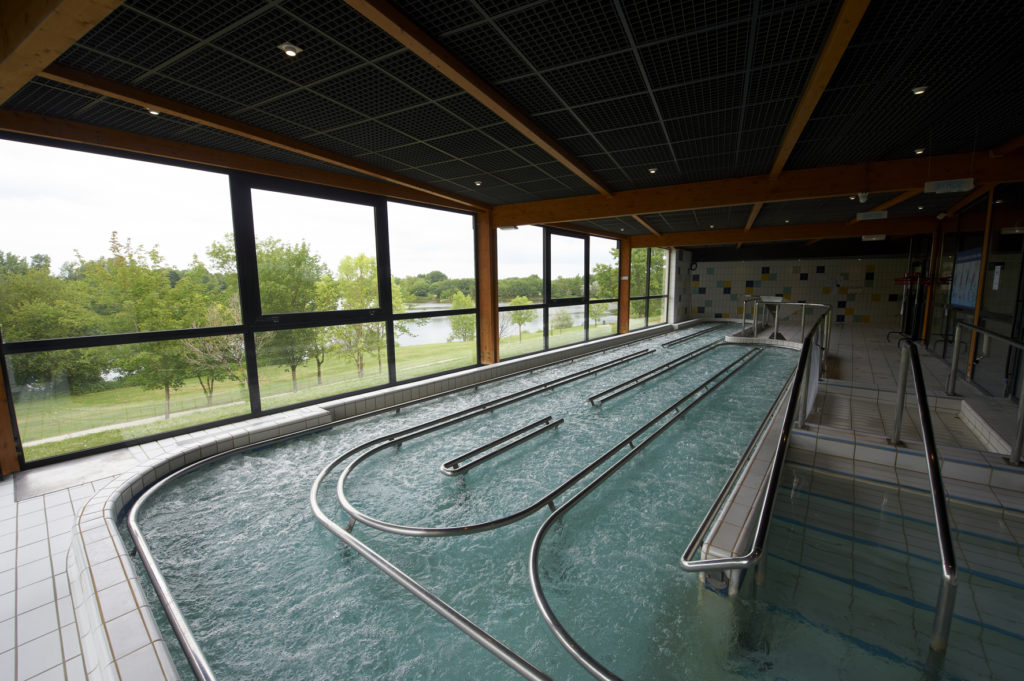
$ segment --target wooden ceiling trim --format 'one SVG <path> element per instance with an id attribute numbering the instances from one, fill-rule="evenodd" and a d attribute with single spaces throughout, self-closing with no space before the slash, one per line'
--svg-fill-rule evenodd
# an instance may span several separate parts
<path id="1" fill-rule="evenodd" d="M 1024 135 L 1022 135 L 1009 140 L 998 147 L 990 151 L 991 156 L 997 157 L 1004 156 L 1015 152 L 1024 147 Z"/>
<path id="2" fill-rule="evenodd" d="M 476 210 L 486 210 L 489 206 L 437 188 L 390 171 L 384 170 L 367 163 L 322 149 L 304 142 L 271 132 L 146 91 L 83 71 L 54 63 L 38 75 L 48 79 L 167 114 L 225 132 L 357 172 L 381 180 L 441 198 L 448 202 Z"/>
<path id="3" fill-rule="evenodd" d="M 1024 156 L 1018 155 L 994 158 L 985 153 L 966 153 L 924 158 L 920 157 L 862 164 L 784 171 L 776 178 L 764 175 L 699 182 L 618 192 L 611 197 L 583 196 L 495 206 L 494 215 L 497 226 L 583 220 L 750 204 L 842 196 L 863 192 L 902 192 L 922 189 L 925 182 L 973 177 L 977 184 L 993 184 L 1024 181 Z"/>
<path id="4" fill-rule="evenodd" d="M 978 199 L 987 194 L 992 187 L 986 185 L 982 185 L 970 193 L 951 207 L 942 219 L 946 220 L 955 216 L 960 212 Z"/>
<path id="5" fill-rule="evenodd" d="M 347 4 L 469 94 L 505 121 L 602 195 L 610 196 L 612 192 L 586 165 L 523 112 L 516 107 L 492 86 L 388 2 L 381 0 L 344 0 Z"/>
<path id="6" fill-rule="evenodd" d="M 121 4 L 123 0 L 4 0 L 0 5 L 0 103 L 5 102 L 41 71 L 50 64 Z"/>
<path id="7" fill-rule="evenodd" d="M 811 76 L 792 117 L 769 175 L 776 176 L 782 172 L 809 120 L 847 48 L 869 5 L 869 0 L 845 0 L 839 12 L 817 61 Z"/>
<path id="8" fill-rule="evenodd" d="M 754 203 L 748 216 L 744 229 L 745 231 L 749 231 L 753 226 L 764 204 L 765 203 L 760 201 Z"/>
<path id="9" fill-rule="evenodd" d="M 466 210 L 464 205 L 390 183 L 299 166 L 178 142 L 34 114 L 9 110 L 0 110 L 0 131 L 31 135 L 59 141 L 90 145 L 106 149 L 136 153 L 166 159 L 293 180 L 428 204 L 439 207 L 460 210 Z"/>

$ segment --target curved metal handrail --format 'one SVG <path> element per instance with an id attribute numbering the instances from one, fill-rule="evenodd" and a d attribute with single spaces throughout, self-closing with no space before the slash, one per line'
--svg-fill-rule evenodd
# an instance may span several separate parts
<path id="1" fill-rule="evenodd" d="M 565 419 L 559 419 L 553 422 L 550 415 L 500 437 L 455 458 L 442 463 L 440 468 L 443 473 L 450 476 L 463 473 L 547 431 L 563 423 Z M 462 462 L 484 452 L 488 452 L 466 464 Z M 498 444 L 503 446 L 495 448 Z"/>
<path id="2" fill-rule="evenodd" d="M 702 524 L 680 559 L 680 564 L 683 570 L 691 572 L 715 570 L 740 569 L 750 567 L 762 557 L 777 489 L 794 419 L 813 342 L 813 337 L 827 317 L 822 315 L 815 323 L 805 337 L 796 369 L 792 379 L 792 387 L 786 409 L 781 432 L 770 470 L 751 547 L 746 555 L 728 558 L 713 558 L 697 560 L 690 559 L 703 539 L 703 532 L 707 531 L 706 522 Z M 720 505 L 721 499 L 732 489 L 723 487 L 715 503 Z"/>
<path id="3" fill-rule="evenodd" d="M 678 407 L 694 393 L 681 399 L 617 446 L 616 451 L 628 444 L 634 448 L 613 464 L 599 476 L 589 483 L 549 516 L 541 525 L 531 545 L 529 569 L 532 590 L 542 617 L 559 641 L 577 661 L 592 674 L 603 681 L 621 681 L 618 677 L 589 654 L 568 632 L 555 615 L 540 585 L 539 560 L 539 550 L 546 534 L 555 521 L 610 477 L 636 455 L 684 416 L 712 392 L 725 383 L 755 357 L 762 352 L 763 347 L 750 351 L 711 378 L 702 387 L 738 363 L 742 363 L 680 411 Z M 632 440 L 653 424 L 674 410 L 678 412 L 641 442 L 634 446 Z"/>
<path id="4" fill-rule="evenodd" d="M 532 504 L 503 517 L 469 525 L 436 527 L 410 526 L 384 521 L 359 511 L 348 499 L 344 492 L 345 482 L 358 465 L 383 449 L 390 447 L 390 443 L 381 445 L 358 455 L 340 475 L 337 485 L 337 496 L 342 507 L 354 522 L 360 522 L 375 529 L 401 535 L 426 537 L 455 536 L 487 531 L 510 524 L 530 515 L 553 503 L 554 499 L 569 489 L 617 453 L 627 445 L 633 446 L 633 440 L 656 422 L 702 390 L 709 392 L 718 387 L 720 383 L 709 390 L 708 386 L 725 373 L 729 372 L 722 382 L 754 358 L 762 349 L 758 348 L 748 352 L 721 370 L 618 444 L 613 447 Z"/>
<path id="5" fill-rule="evenodd" d="M 717 341 L 690 352 L 680 357 L 676 358 L 609 388 L 587 398 L 591 404 L 608 401 L 660 375 L 692 360 L 716 348 L 726 345 L 724 341 Z"/>
<path id="6" fill-rule="evenodd" d="M 952 618 L 958 579 L 956 560 L 950 532 L 946 499 L 936 448 L 930 412 L 928 408 L 926 391 L 917 346 L 911 340 L 904 338 L 898 342 L 904 352 L 909 352 L 912 371 L 917 397 L 917 407 L 924 448 L 942 568 L 942 582 L 938 598 L 930 648 L 938 652 L 945 650 Z"/>

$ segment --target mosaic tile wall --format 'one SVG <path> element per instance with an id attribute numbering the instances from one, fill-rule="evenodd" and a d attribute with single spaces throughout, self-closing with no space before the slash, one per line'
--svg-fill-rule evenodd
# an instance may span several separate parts
<path id="1" fill-rule="evenodd" d="M 742 316 L 744 299 L 750 295 L 780 296 L 790 301 L 832 304 L 836 322 L 888 325 L 898 328 L 903 286 L 893 280 L 904 275 L 906 258 L 888 258 L 840 259 L 711 262 L 690 264 L 687 272 L 681 274 L 681 278 L 689 282 L 689 315 L 698 317 L 736 318 Z"/>

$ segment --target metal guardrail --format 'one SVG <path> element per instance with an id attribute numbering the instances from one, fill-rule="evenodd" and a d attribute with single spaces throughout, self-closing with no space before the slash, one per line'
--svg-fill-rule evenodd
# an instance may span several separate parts
<path id="1" fill-rule="evenodd" d="M 691 572 L 701 572 L 716 570 L 746 569 L 754 565 L 762 558 L 777 490 L 793 424 L 797 413 L 811 351 L 815 345 L 814 336 L 823 329 L 828 315 L 823 315 L 811 328 L 804 340 L 796 369 L 791 379 L 792 387 L 786 407 L 782 428 L 768 477 L 750 550 L 746 555 L 726 558 L 693 559 L 714 519 L 715 513 L 709 512 L 680 558 L 681 569 Z M 736 477 L 732 477 L 722 489 L 712 507 L 713 511 L 722 505 L 726 496 L 731 492 Z"/>
<path id="2" fill-rule="evenodd" d="M 961 338 L 961 331 L 964 327 L 970 330 L 1001 341 L 1017 349 L 1024 350 L 1024 343 L 993 332 L 973 324 L 958 320 L 955 324 L 954 342 L 953 344 L 954 350 L 949 374 L 947 378 L 946 391 L 947 395 L 955 395 L 959 357 L 959 346 Z M 1016 430 L 1009 461 L 1013 465 L 1020 465 L 1024 446 L 1024 354 L 1021 354 L 1019 373 L 1021 382 L 1016 419 Z"/>
<path id="3" fill-rule="evenodd" d="M 936 527 L 942 571 L 942 581 L 937 602 L 930 647 L 937 652 L 943 652 L 947 646 L 957 586 L 957 566 L 950 533 L 946 498 L 939 465 L 932 424 L 917 346 L 909 339 L 904 338 L 898 342 L 902 350 L 901 371 L 906 371 L 907 360 L 903 359 L 909 356 L 909 364 L 912 370 L 917 399 L 917 406 L 921 432 L 924 444 L 931 498 Z M 902 403 L 898 403 L 898 407 L 902 412 Z"/>
<path id="4" fill-rule="evenodd" d="M 559 419 L 553 422 L 550 415 L 512 432 L 502 436 L 453 459 L 443 462 L 440 467 L 443 474 L 451 476 L 463 473 L 547 431 L 563 423 L 565 419 Z M 467 463 L 463 462 L 485 452 L 486 453 Z"/>
<path id="5" fill-rule="evenodd" d="M 828 319 L 826 320 L 824 346 L 828 347 L 830 342 L 831 324 L 831 305 L 816 303 L 796 302 L 784 300 L 776 300 L 772 297 L 753 296 L 744 299 L 740 334 L 745 333 L 747 326 L 747 304 L 752 303 L 752 335 L 756 336 L 759 328 L 762 324 L 767 326 L 766 318 L 771 308 L 775 308 L 774 321 L 774 328 L 770 338 L 778 337 L 779 308 L 789 306 L 801 306 L 801 322 L 799 338 L 806 338 L 804 331 L 806 324 L 807 308 L 813 308 L 823 310 Z"/>
<path id="6" fill-rule="evenodd" d="M 665 348 L 672 347 L 678 344 L 683 343 L 706 334 L 711 333 L 717 330 L 721 330 L 727 323 L 723 322 L 719 322 L 708 328 L 686 336 L 663 343 L 661 347 Z"/>
<path id="7" fill-rule="evenodd" d="M 615 398 L 672 369 L 693 360 L 711 350 L 725 345 L 724 341 L 718 341 L 705 346 L 649 370 L 587 398 L 590 403 L 596 405 Z"/>
<path id="8" fill-rule="evenodd" d="M 607 455 L 618 452 L 628 446 L 633 448 L 551 514 L 540 526 L 531 546 L 529 570 L 532 590 L 542 616 L 556 637 L 572 656 L 592 674 L 603 681 L 622 681 L 576 642 L 556 617 L 544 594 L 540 581 L 539 566 L 539 551 L 545 535 L 557 519 L 602 484 L 618 470 L 682 418 L 694 407 L 763 351 L 762 347 L 748 352 L 720 371 L 615 446 Z M 674 411 L 674 415 L 638 444 L 634 444 L 634 440 L 642 435 L 652 425 Z M 682 404 L 694 397 L 693 401 L 681 409 Z"/>

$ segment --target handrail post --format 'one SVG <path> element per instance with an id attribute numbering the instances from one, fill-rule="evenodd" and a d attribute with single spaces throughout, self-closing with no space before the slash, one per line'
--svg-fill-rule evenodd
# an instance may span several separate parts
<path id="1" fill-rule="evenodd" d="M 1009 460 L 1010 465 L 1021 465 L 1022 448 L 1024 448 L 1024 351 L 1021 354 L 1021 366 L 1018 371 L 1020 375 L 1020 387 L 1018 391 L 1018 404 L 1016 424 L 1016 430 L 1014 442 Z"/>
<path id="2" fill-rule="evenodd" d="M 891 444 L 896 445 L 900 443 L 900 438 L 903 412 L 905 407 L 908 367 L 909 367 L 909 355 L 910 351 L 907 345 L 901 344 L 901 356 L 898 377 L 896 403 L 896 407 L 892 432 L 889 441 Z"/>
<path id="3" fill-rule="evenodd" d="M 745 331 L 746 327 L 747 299 L 744 299 L 743 304 L 743 309 L 741 323 L 741 336 Z"/>
<path id="4" fill-rule="evenodd" d="M 947 646 L 955 602 L 956 588 L 956 581 L 944 577 L 940 587 L 930 643 L 930 648 L 937 652 L 944 652 Z"/>
<path id="5" fill-rule="evenodd" d="M 955 395 L 955 385 L 956 385 L 961 335 L 962 326 L 957 321 L 955 328 L 953 347 L 953 353 L 950 371 L 947 381 L 946 390 L 946 395 Z"/>
<path id="6" fill-rule="evenodd" d="M 802 339 L 804 338 L 804 334 L 806 311 L 806 302 L 801 305 L 801 328 L 799 338 Z"/>
<path id="7" fill-rule="evenodd" d="M 771 339 L 778 339 L 778 332 L 779 316 L 780 308 L 781 304 L 776 304 L 775 308 L 774 321 L 774 328 L 773 333 Z"/>

